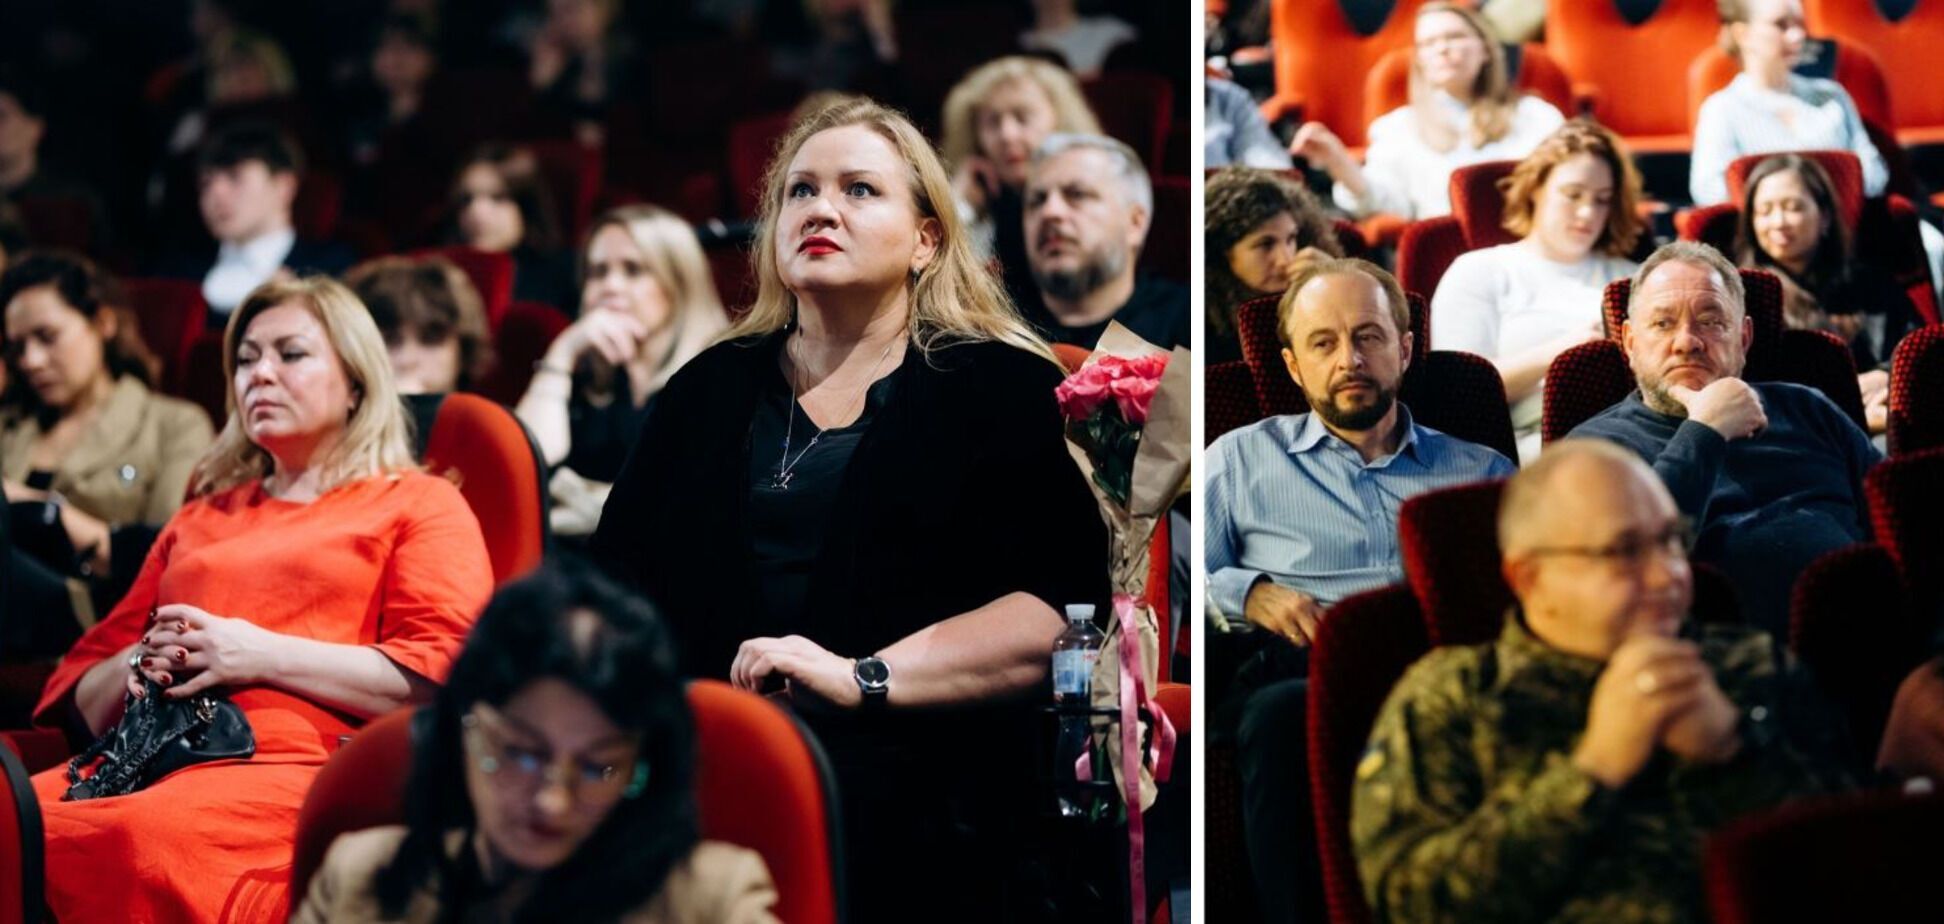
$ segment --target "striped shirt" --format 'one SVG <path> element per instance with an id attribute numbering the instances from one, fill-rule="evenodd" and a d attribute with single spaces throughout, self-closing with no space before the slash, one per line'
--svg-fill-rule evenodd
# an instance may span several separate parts
<path id="1" fill-rule="evenodd" d="M 1882 195 L 1888 180 L 1888 167 L 1864 127 L 1855 104 L 1841 85 L 1832 80 L 1790 74 L 1787 92 L 1764 88 L 1746 74 L 1740 74 L 1725 88 L 1709 96 L 1699 109 L 1692 144 L 1690 190 L 1695 205 L 1719 204 L 1728 200 L 1725 170 L 1738 157 L 1765 153 L 1812 150 L 1849 150 L 1861 161 L 1865 196 Z"/>
<path id="2" fill-rule="evenodd" d="M 1207 451 L 1205 551 L 1211 604 L 1232 618 L 1240 618 L 1249 589 L 1264 577 L 1302 592 L 1328 606 L 1352 594 L 1402 580 L 1396 513 L 1403 502 L 1416 494 L 1468 482 L 1510 476 L 1513 464 L 1494 451 L 1416 424 L 1401 404 L 1397 423 L 1404 431 L 1396 452 L 1366 464 L 1356 449 L 1330 433 L 1313 413 L 1272 417 L 1222 436 Z"/>

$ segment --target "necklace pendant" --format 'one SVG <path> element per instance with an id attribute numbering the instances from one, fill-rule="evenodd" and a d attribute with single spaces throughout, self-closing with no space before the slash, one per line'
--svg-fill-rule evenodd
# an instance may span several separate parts
<path id="1" fill-rule="evenodd" d="M 787 490 L 790 482 L 794 475 L 794 471 L 780 471 L 773 477 L 771 485 L 773 489 L 782 490 Z"/>

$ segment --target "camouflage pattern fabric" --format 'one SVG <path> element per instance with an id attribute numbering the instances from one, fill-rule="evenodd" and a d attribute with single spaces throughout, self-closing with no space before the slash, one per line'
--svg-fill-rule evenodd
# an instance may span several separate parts
<path id="1" fill-rule="evenodd" d="M 1605 664 L 1554 650 L 1530 634 L 1514 612 L 1495 644 L 1435 649 L 1408 671 L 1381 710 L 1357 773 L 1351 821 L 1360 874 L 1377 920 L 1393 922 L 1469 921 L 1704 922 L 1700 860 L 1703 835 L 1737 816 L 1798 796 L 1848 787 L 1839 722 L 1801 671 L 1764 633 L 1740 627 L 1688 626 L 1723 691 L 1742 711 L 1742 748 L 1732 760 L 1717 767 L 1689 764 L 1662 750 L 1622 790 L 1609 790 L 1572 765 L 1569 758 L 1584 728 L 1593 687 Z"/>

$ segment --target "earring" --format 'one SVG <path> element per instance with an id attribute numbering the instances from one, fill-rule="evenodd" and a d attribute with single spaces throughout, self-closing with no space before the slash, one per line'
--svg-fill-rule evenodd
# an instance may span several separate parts
<path id="1" fill-rule="evenodd" d="M 644 760 L 637 760 L 631 780 L 623 792 L 623 797 L 629 799 L 637 798 L 645 790 L 650 774 L 649 764 Z"/>

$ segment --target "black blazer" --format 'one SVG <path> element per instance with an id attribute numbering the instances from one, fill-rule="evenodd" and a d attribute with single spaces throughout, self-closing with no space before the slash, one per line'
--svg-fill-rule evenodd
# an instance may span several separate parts
<path id="1" fill-rule="evenodd" d="M 1065 447 L 1053 390 L 1061 378 L 1058 368 L 1043 358 L 997 342 L 962 343 L 906 356 L 893 392 L 864 435 L 843 477 L 827 537 L 807 589 L 802 625 L 779 625 L 760 611 L 744 512 L 748 495 L 749 440 L 765 364 L 775 364 L 785 335 L 781 333 L 716 345 L 688 363 L 658 396 L 630 459 L 614 486 L 592 544 L 597 557 L 656 601 L 676 633 L 686 674 L 725 679 L 738 645 L 750 637 L 800 634 L 844 657 L 867 656 L 928 625 L 1017 591 L 1030 592 L 1058 610 L 1070 602 L 1105 604 L 1108 593 L 1105 531 L 1091 493 Z"/>

